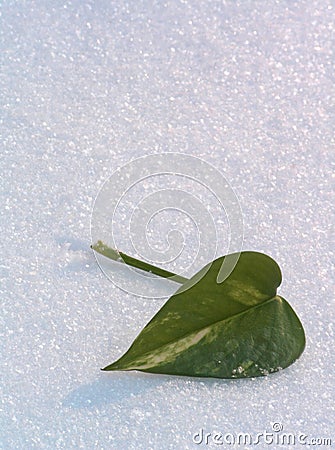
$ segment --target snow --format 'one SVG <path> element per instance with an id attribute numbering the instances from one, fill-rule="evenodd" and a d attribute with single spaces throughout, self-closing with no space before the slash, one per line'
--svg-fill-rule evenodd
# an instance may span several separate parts
<path id="1" fill-rule="evenodd" d="M 16 2 L 8 0 L 1 4 L 2 187 L 1 228 L 3 258 L 1 264 L 1 408 L 0 449 L 149 449 L 238 448 L 227 441 L 220 446 L 214 443 L 214 432 L 226 434 L 273 432 L 274 438 L 282 432 L 307 435 L 305 444 L 313 438 L 331 438 L 334 445 L 334 236 L 334 139 L 335 65 L 334 51 L 335 7 L 332 1 L 215 1 L 84 1 Z M 302 358 L 289 368 L 268 377 L 252 380 L 211 380 L 132 373 L 103 373 L 99 369 L 117 359 L 161 306 L 164 298 L 140 297 L 115 285 L 102 273 L 91 250 L 91 217 L 95 199 L 106 180 L 120 167 L 142 155 L 181 153 L 200 158 L 220 171 L 235 192 L 242 211 L 244 227 L 243 249 L 265 252 L 277 260 L 284 274 L 279 293 L 293 305 L 305 328 L 308 343 Z M 152 246 L 157 240 L 159 249 L 168 249 L 165 237 L 172 220 L 185 237 L 185 253 L 175 263 L 175 271 L 187 270 L 195 255 L 197 228 L 177 211 L 164 212 L 147 225 Z M 215 201 L 205 200 L 218 230 L 218 250 L 227 248 L 228 223 Z M 131 251 L 128 226 L 115 225 L 120 250 Z M 120 220 L 126 221 L 141 189 L 135 191 L 119 211 Z M 302 443 L 282 446 L 265 442 L 240 448 L 316 448 Z M 150 194 L 155 186 L 166 186 L 163 179 L 147 180 L 142 192 Z M 182 181 L 181 189 L 201 198 L 202 187 L 196 188 Z M 209 434 L 208 443 L 195 444 L 200 430 Z M 182 234 L 173 234 L 180 246 Z"/>

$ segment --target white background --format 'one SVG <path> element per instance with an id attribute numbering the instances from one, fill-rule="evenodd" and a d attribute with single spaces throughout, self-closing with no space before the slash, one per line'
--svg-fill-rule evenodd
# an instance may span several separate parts
<path id="1" fill-rule="evenodd" d="M 334 438 L 334 254 L 333 225 L 334 181 L 331 164 L 334 160 L 335 92 L 335 4 L 329 1 L 144 1 L 2 1 L 1 11 L 1 90 L 2 102 L 1 187 L 1 396 L 0 449 L 189 449 L 202 447 L 192 443 L 192 436 L 202 428 L 207 432 L 240 433 L 270 432 L 273 422 L 282 422 L 284 432 Z M 119 167 L 135 157 L 169 151 L 199 156 L 219 169 L 229 181 L 239 198 L 244 218 L 244 249 L 262 251 L 274 257 L 283 271 L 283 283 L 278 292 L 288 300 L 301 319 L 307 333 L 307 347 L 300 360 L 286 370 L 259 380 L 212 380 L 150 375 L 142 373 L 104 373 L 99 370 L 119 357 L 164 302 L 129 295 L 112 284 L 100 270 L 90 249 L 90 219 L 94 201 L 104 181 Z M 257 448 L 276 448 L 262 443 Z M 219 448 L 234 448 L 227 443 Z"/>

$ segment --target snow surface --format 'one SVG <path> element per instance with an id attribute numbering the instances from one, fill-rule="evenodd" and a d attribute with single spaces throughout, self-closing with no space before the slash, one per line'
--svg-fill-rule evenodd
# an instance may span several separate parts
<path id="1" fill-rule="evenodd" d="M 260 443 L 256 445 L 215 445 L 213 432 L 258 434 L 282 424 L 283 432 L 304 433 L 308 438 L 331 438 L 335 444 L 334 383 L 334 180 L 335 118 L 335 2 L 320 0 L 288 1 L 116 1 L 7 1 L 1 4 L 2 190 L 1 223 L 1 398 L 0 449 L 182 449 L 205 448 L 317 448 L 312 445 L 285 445 Z M 150 375 L 142 373 L 102 373 L 99 369 L 119 357 L 165 301 L 141 298 L 118 288 L 101 272 L 90 248 L 90 221 L 95 197 L 106 179 L 120 166 L 139 156 L 170 151 L 197 156 L 220 169 L 239 197 L 244 223 L 243 249 L 263 251 L 275 258 L 283 271 L 283 283 L 278 292 L 292 304 L 306 329 L 307 347 L 300 360 L 288 369 L 265 378 L 226 381 Z M 156 219 L 151 229 L 153 239 L 164 236 L 168 215 Z M 192 442 L 199 429 L 211 434 L 208 445 Z M 183 233 L 193 236 L 193 224 L 182 221 Z M 120 226 L 120 242 L 127 241 L 128 228 Z"/>

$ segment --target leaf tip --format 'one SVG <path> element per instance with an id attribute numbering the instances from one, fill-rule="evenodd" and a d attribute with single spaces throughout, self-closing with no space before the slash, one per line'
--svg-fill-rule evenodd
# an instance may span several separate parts
<path id="1" fill-rule="evenodd" d="M 115 362 L 111 364 L 106 366 L 106 367 L 100 369 L 103 371 L 111 371 L 122 370 L 122 366 L 121 368 L 120 365 Z"/>

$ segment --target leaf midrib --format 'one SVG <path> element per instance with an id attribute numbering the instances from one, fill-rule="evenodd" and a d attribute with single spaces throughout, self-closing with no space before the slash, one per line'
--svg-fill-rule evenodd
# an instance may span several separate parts
<path id="1" fill-rule="evenodd" d="M 186 333 L 177 339 L 169 341 L 149 351 L 142 353 L 137 356 L 144 357 L 159 349 L 163 348 L 171 344 L 179 341 L 194 333 L 197 333 L 221 322 L 227 322 L 232 320 L 237 317 L 247 313 L 251 310 L 255 310 L 277 299 L 281 298 L 276 294 L 275 296 L 256 305 L 251 306 L 251 307 L 239 312 L 232 315 L 230 317 L 218 320 L 210 324 L 205 326 Z M 127 362 L 127 353 L 108 367 L 115 365 L 123 359 Z M 137 357 L 136 356 L 131 358 L 128 362 L 134 361 Z"/>

